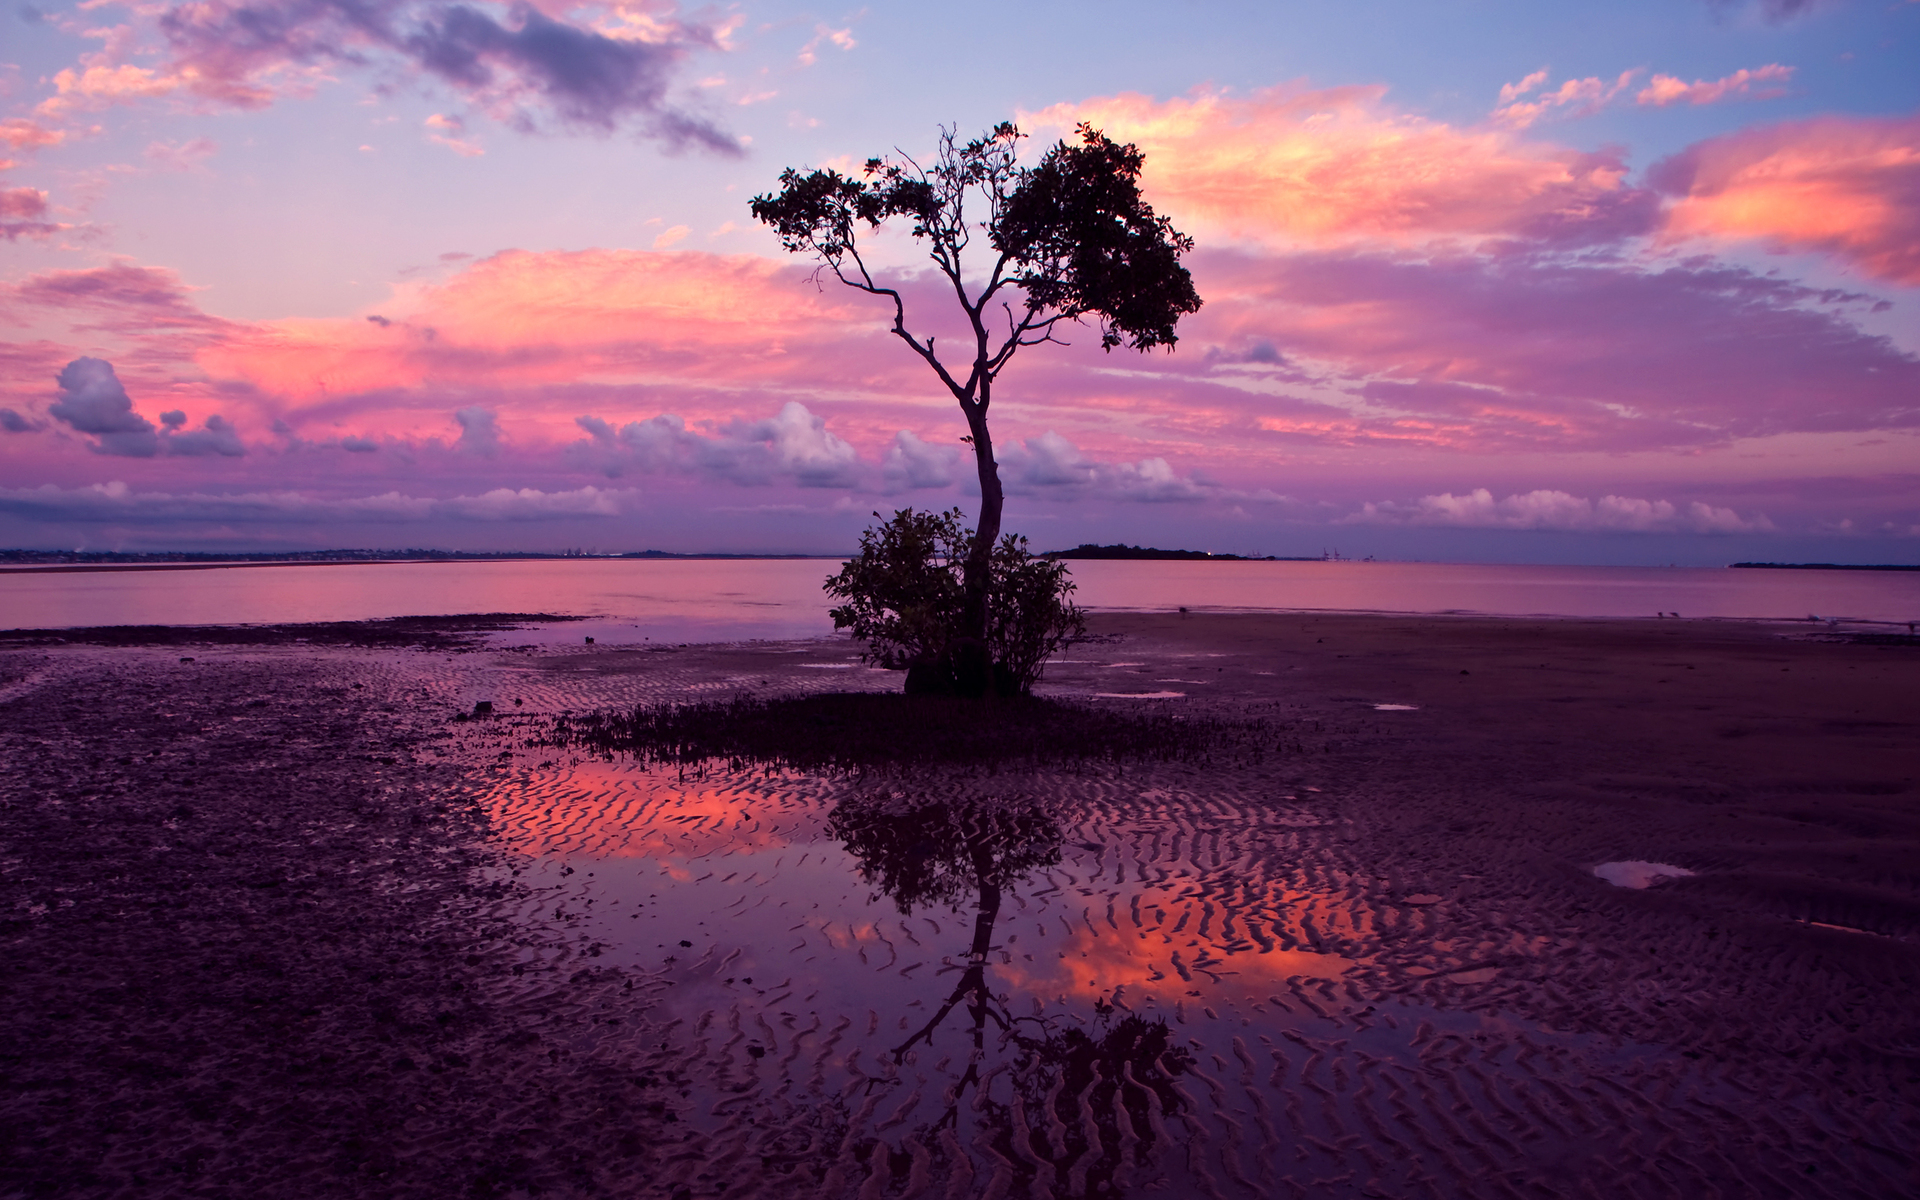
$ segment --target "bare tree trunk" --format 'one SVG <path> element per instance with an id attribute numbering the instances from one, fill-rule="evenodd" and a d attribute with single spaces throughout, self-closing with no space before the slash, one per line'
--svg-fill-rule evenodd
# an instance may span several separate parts
<path id="1" fill-rule="evenodd" d="M 963 578 L 964 609 L 962 614 L 961 635 L 986 643 L 991 553 L 1000 536 L 1004 496 L 985 416 L 969 412 L 969 421 L 981 494 L 981 503 L 977 529 L 965 566 Z"/>
<path id="2" fill-rule="evenodd" d="M 993 929 L 1000 909 L 1002 897 L 999 885 L 992 881 L 994 871 L 993 848 L 989 835 L 976 834 L 970 849 L 980 893 L 970 957 L 975 964 L 985 963 L 991 947 Z"/>

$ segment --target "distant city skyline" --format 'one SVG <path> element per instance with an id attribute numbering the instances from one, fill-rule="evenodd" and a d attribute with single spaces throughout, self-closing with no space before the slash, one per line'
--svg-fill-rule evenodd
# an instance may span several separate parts
<path id="1" fill-rule="evenodd" d="M 1027 352 L 1002 377 L 993 419 L 1012 529 L 1043 549 L 1122 543 L 1256 555 L 1572 563 L 1915 562 L 1920 538 L 1920 2 L 1686 0 L 1577 10 L 1523 3 L 1163 4 L 977 6 L 959 18 L 906 8 L 818 10 L 782 3 L 682 9 L 669 3 L 208 2 L 148 5 L 88 0 L 9 9 L 0 56 L 0 322 L 0 547 L 256 552 L 399 545 L 468 550 L 842 553 L 878 510 L 975 506 L 958 409 L 888 331 L 885 307 L 814 276 L 746 211 L 787 166 L 854 169 L 871 154 L 929 152 L 942 124 L 968 135 L 1010 118 L 1031 135 L 1030 159 L 1084 120 L 1146 152 L 1146 196 L 1197 244 L 1188 261 L 1203 300 L 1171 354 L 1102 353 L 1091 328 Z M 879 252 L 924 327 L 952 330 L 950 304 L 902 237 Z"/>

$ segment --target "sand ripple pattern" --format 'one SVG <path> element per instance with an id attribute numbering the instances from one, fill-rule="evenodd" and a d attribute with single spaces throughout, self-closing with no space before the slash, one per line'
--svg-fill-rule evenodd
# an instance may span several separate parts
<path id="1" fill-rule="evenodd" d="M 1882 1196 L 1903 1194 L 1914 1177 L 1906 1114 L 1883 1102 L 1834 1105 L 1814 1063 L 1734 1064 L 1688 1047 L 1677 1013 L 1673 1041 L 1623 1039 L 1548 1017 L 1637 999 L 1649 1012 L 1678 1006 L 1707 976 L 1661 958 L 1603 962 L 1575 929 L 1504 919 L 1530 898 L 1492 879 L 1471 902 L 1421 893 L 1418 872 L 1370 838 L 1365 813 L 1276 770 L 892 779 L 883 786 L 797 775 L 716 774 L 700 778 L 587 761 L 503 774 L 486 800 L 532 891 L 515 917 L 567 925 L 578 949 L 541 963 L 556 981 L 583 964 L 630 972 L 650 1071 L 671 1082 L 678 1137 L 632 1195 L 917 1197 L 1226 1196 Z M 917 812 L 935 802 L 955 813 L 1043 811 L 1053 858 L 1006 884 L 987 935 L 975 926 L 985 891 L 903 907 L 848 833 L 848 812 Z M 902 871 L 938 852 L 904 824 Z"/>

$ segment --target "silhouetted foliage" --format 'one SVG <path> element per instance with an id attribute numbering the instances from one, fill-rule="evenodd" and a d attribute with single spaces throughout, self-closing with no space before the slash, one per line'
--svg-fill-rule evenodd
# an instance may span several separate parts
<path id="1" fill-rule="evenodd" d="M 904 916 L 916 908 L 941 903 L 955 907 L 986 889 L 1002 890 L 1035 871 L 1059 863 L 1062 835 L 1057 821 L 1040 805 L 1024 799 L 996 799 L 959 802 L 903 800 L 888 796 L 840 802 L 828 819 L 828 829 L 858 861 L 862 879 L 892 898 Z"/>
<path id="2" fill-rule="evenodd" d="M 963 563 L 973 531 L 963 528 L 958 508 L 942 514 L 904 509 L 883 524 L 863 532 L 860 553 L 825 584 L 827 592 L 844 602 L 830 612 L 836 628 L 849 630 L 865 643 L 864 659 L 892 670 L 944 665 L 961 630 Z M 1025 538 L 1008 535 L 993 550 L 984 644 L 995 670 L 995 685 L 1002 694 L 1027 694 L 1052 655 L 1071 638 L 1084 633 L 1084 618 L 1069 598 L 1074 586 L 1064 566 L 1030 554 Z M 952 679 L 942 690 L 955 690 Z"/>
<path id="3" fill-rule="evenodd" d="M 1199 309 L 1201 302 L 1179 257 L 1194 244 L 1142 200 L 1137 184 L 1145 156 L 1133 145 L 1120 146 L 1082 122 L 1080 147 L 1059 142 L 1009 195 L 992 230 L 994 246 L 1017 265 L 1011 281 L 1025 292 L 1030 314 L 1050 310 L 1073 320 L 1092 313 L 1099 318 L 1102 347 L 1109 350 L 1123 343 L 1139 351 L 1175 344 L 1178 318 Z"/>
<path id="4" fill-rule="evenodd" d="M 1125 712 L 1027 697 L 985 705 L 948 697 L 869 693 L 834 693 L 770 700 L 749 697 L 679 705 L 639 706 L 622 712 L 604 711 L 556 719 L 546 743 L 608 754 L 629 754 L 645 762 L 691 766 L 717 762 L 731 769 L 863 770 L 878 768 L 963 765 L 988 769 L 1145 761 L 1206 761 L 1219 752 L 1258 756 L 1278 746 L 1277 733 L 1256 722 L 1179 718 L 1174 714 Z"/>
<path id="5" fill-rule="evenodd" d="M 753 216 L 773 228 L 788 252 L 813 254 L 845 285 L 893 301 L 892 331 L 928 364 L 959 404 L 967 421 L 982 494 L 979 524 L 965 559 L 960 631 L 971 639 L 986 641 L 993 550 L 999 542 L 1004 499 L 987 422 L 995 379 L 1021 348 L 1052 341 L 1060 321 L 1096 320 L 1103 348 L 1174 346 L 1178 319 L 1202 304 L 1180 257 L 1193 243 L 1144 202 L 1137 183 L 1144 159 L 1137 147 L 1118 145 L 1085 123 L 1078 127 L 1079 145 L 1057 142 L 1034 167 L 1018 165 L 1019 129 L 1003 122 L 979 138 L 961 144 L 944 128 L 931 166 L 902 156 L 869 158 L 857 180 L 832 170 L 783 170 L 780 192 L 754 197 Z M 936 353 L 934 339 L 910 332 L 902 292 L 879 282 L 861 254 L 860 234 L 901 218 L 950 284 L 970 326 L 965 355 L 951 366 Z M 984 234 L 989 247 L 985 270 L 968 272 L 965 259 L 975 234 Z"/>

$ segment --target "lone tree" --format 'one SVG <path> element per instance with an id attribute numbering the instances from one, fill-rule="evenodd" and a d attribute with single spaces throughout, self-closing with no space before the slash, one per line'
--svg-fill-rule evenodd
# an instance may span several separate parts
<path id="1" fill-rule="evenodd" d="M 1078 126 L 1079 145 L 1058 142 L 1031 168 L 1017 164 L 1021 133 L 1013 123 L 1001 123 L 976 140 L 958 144 L 953 129 L 942 129 L 935 160 L 926 167 L 908 157 L 868 159 L 860 180 L 830 170 L 782 171 L 780 192 L 753 198 L 752 215 L 775 230 L 788 252 L 813 254 L 846 286 L 893 301 L 892 332 L 925 361 L 955 398 L 967 421 L 981 489 L 981 516 L 964 564 L 961 635 L 984 647 L 993 551 L 1000 534 L 1004 497 L 987 422 L 996 378 L 1021 348 L 1053 341 L 1059 322 L 1097 320 L 1103 349 L 1173 347 L 1177 320 L 1202 304 L 1179 257 L 1194 244 L 1143 201 L 1137 185 L 1144 155 L 1133 145 L 1118 145 L 1085 123 Z M 952 290 L 969 323 L 972 344 L 943 360 L 933 339 L 911 333 L 902 292 L 878 281 L 857 241 L 894 218 L 904 219 Z M 983 274 L 967 258 L 979 234 L 988 243 Z"/>

